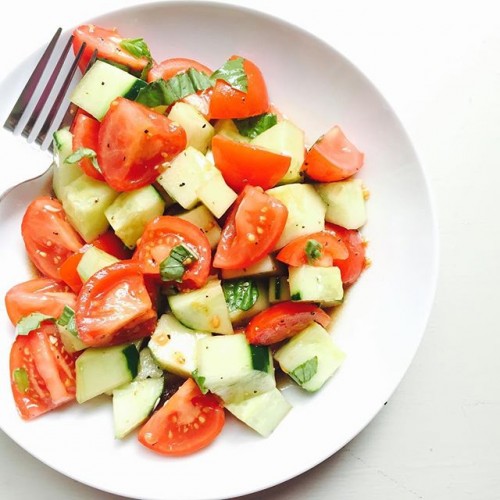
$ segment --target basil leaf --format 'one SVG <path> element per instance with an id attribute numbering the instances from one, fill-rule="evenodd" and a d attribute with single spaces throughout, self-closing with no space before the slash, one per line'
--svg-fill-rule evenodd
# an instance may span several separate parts
<path id="1" fill-rule="evenodd" d="M 172 248 L 169 256 L 160 263 L 160 276 L 162 281 L 174 281 L 181 282 L 185 271 L 186 267 L 190 265 L 195 261 L 198 260 L 198 256 L 185 245 L 181 244 Z"/>
<path id="2" fill-rule="evenodd" d="M 260 115 L 253 117 L 242 119 L 235 119 L 234 122 L 240 134 L 244 136 L 252 139 L 256 137 L 266 130 L 277 124 L 277 115 L 270 113 L 265 113 Z"/>
<path id="3" fill-rule="evenodd" d="M 73 309 L 67 306 L 65 306 L 61 314 L 56 323 L 61 326 L 65 327 L 73 336 L 77 337 L 78 335 L 76 326 L 75 313 Z"/>
<path id="4" fill-rule="evenodd" d="M 207 394 L 208 390 L 205 385 L 205 382 L 206 378 L 202 376 L 200 376 L 197 369 L 195 369 L 191 374 L 191 376 L 198 386 L 202 394 Z"/>
<path id="5" fill-rule="evenodd" d="M 93 166 L 98 172 L 102 173 L 99 165 L 97 161 L 97 155 L 95 151 L 89 148 L 82 147 L 78 149 L 66 158 L 65 162 L 69 164 L 73 164 L 78 162 L 85 158 L 90 159 Z"/>
<path id="6" fill-rule="evenodd" d="M 135 100 L 140 103 L 150 107 L 154 107 L 164 105 L 169 106 L 175 102 L 187 96 L 208 88 L 212 86 L 210 79 L 203 73 L 193 68 L 190 68 L 186 71 L 178 74 L 168 80 L 159 79 L 150 83 L 140 90 Z"/>
<path id="7" fill-rule="evenodd" d="M 237 280 L 225 281 L 222 286 L 227 305 L 230 312 L 237 310 L 247 311 L 252 308 L 259 298 L 259 291 L 255 280 L 242 278 Z"/>
<path id="8" fill-rule="evenodd" d="M 127 51 L 132 55 L 137 58 L 148 58 L 150 61 L 152 58 L 150 50 L 143 38 L 137 38 L 133 39 L 123 39 L 120 44 L 120 47 Z"/>
<path id="9" fill-rule="evenodd" d="M 307 256 L 307 258 L 310 263 L 318 259 L 322 256 L 322 245 L 317 241 L 313 239 L 307 241 L 305 249 L 305 252 Z"/>
<path id="10" fill-rule="evenodd" d="M 293 380 L 294 380 L 300 385 L 304 384 L 310 380 L 317 373 L 318 363 L 318 357 L 314 355 L 314 357 L 310 359 L 298 366 L 291 372 L 289 374 Z"/>
<path id="11" fill-rule="evenodd" d="M 16 335 L 27 335 L 32 331 L 40 327 L 41 323 L 44 321 L 54 321 L 53 317 L 41 313 L 35 312 L 21 318 L 18 322 L 16 326 Z"/>
<path id="12" fill-rule="evenodd" d="M 210 78 L 214 82 L 219 79 L 224 81 L 234 88 L 246 93 L 248 89 L 248 78 L 244 68 L 244 59 L 240 57 L 226 61 L 224 65 L 213 73 Z"/>
<path id="13" fill-rule="evenodd" d="M 28 392 L 29 386 L 29 377 L 27 372 L 25 368 L 21 367 L 22 368 L 16 368 L 13 372 L 13 378 L 19 392 L 24 393 Z"/>

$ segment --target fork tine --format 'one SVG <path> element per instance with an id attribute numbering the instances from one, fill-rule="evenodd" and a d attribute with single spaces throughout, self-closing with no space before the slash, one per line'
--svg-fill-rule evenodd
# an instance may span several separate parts
<path id="1" fill-rule="evenodd" d="M 58 28 L 38 63 L 11 111 L 4 124 L 3 127 L 10 131 L 14 131 L 21 118 L 33 95 L 47 65 L 57 42 L 62 31 L 62 28 Z"/>
<path id="2" fill-rule="evenodd" d="M 85 41 L 81 46 L 62 85 L 44 123 L 35 141 L 38 145 L 42 145 L 53 122 L 58 112 L 62 102 L 70 85 L 86 46 Z"/>
<path id="3" fill-rule="evenodd" d="M 22 132 L 23 137 L 28 138 L 47 101 L 57 79 L 72 44 L 73 36 L 71 36 L 63 50 L 41 95 L 25 127 Z"/>

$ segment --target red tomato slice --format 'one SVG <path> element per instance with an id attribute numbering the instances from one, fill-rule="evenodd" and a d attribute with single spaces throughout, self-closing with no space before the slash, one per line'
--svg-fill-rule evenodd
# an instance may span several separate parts
<path id="1" fill-rule="evenodd" d="M 141 429 L 138 438 L 142 445 L 162 455 L 177 456 L 187 455 L 196 452 L 212 443 L 222 430 L 225 420 L 224 410 L 215 396 L 210 394 L 203 395 L 195 382 L 191 379 L 187 379 L 174 395 L 157 411 L 153 415 Z"/>
<path id="2" fill-rule="evenodd" d="M 100 122 L 94 118 L 86 114 L 78 112 L 73 123 L 73 151 L 76 151 L 81 148 L 88 148 L 96 152 L 97 152 L 98 142 L 98 137 L 100 126 Z M 93 165 L 91 159 L 85 158 L 79 162 L 79 164 L 85 174 L 97 180 L 104 180 L 102 175 Z"/>
<path id="3" fill-rule="evenodd" d="M 75 356 L 70 354 L 65 350 L 58 333 L 57 328 L 53 323 L 45 322 L 37 329 L 32 331 L 27 335 L 21 335 L 17 337 L 11 349 L 10 360 L 11 387 L 18 411 L 23 419 L 29 420 L 49 411 L 74 399 L 76 391 L 75 362 Z"/>
<path id="4" fill-rule="evenodd" d="M 67 220 L 62 206 L 60 202 L 47 196 L 37 198 L 30 203 L 23 218 L 21 227 L 23 239 L 30 259 L 40 272 L 46 276 L 58 279 L 60 266 L 68 257 L 82 247 L 83 241 Z"/>
<path id="5" fill-rule="evenodd" d="M 232 118 L 244 118 L 261 114 L 266 112 L 269 107 L 269 102 L 267 88 L 264 78 L 260 70 L 254 63 L 247 59 L 244 59 L 243 67 L 247 76 L 248 84 L 247 92 L 243 92 L 232 87 L 223 80 L 217 80 L 210 102 L 209 114 L 211 119 Z M 232 61 L 240 56 L 231 56 Z"/>
<path id="6" fill-rule="evenodd" d="M 170 160 L 186 147 L 186 134 L 183 128 L 173 122 L 166 117 L 138 103 L 119 97 L 112 102 L 108 111 L 102 121 L 100 129 L 97 153 L 99 166 L 107 183 L 114 189 L 118 191 L 130 191 L 152 183 L 161 172 L 162 163 Z"/>
<path id="7" fill-rule="evenodd" d="M 246 335 L 249 342 L 253 344 L 264 345 L 270 345 L 296 335 L 314 321 L 326 328 L 331 320 L 330 316 L 323 310 L 319 307 L 310 303 L 284 302 L 272 306 L 252 318 L 246 328 Z"/>
<path id="8" fill-rule="evenodd" d="M 240 269 L 248 266 L 262 259 L 274 248 L 284 229 L 288 214 L 286 207 L 280 201 L 265 193 L 259 188 L 247 185 L 237 199 L 229 215 L 223 228 L 221 238 L 218 244 L 213 264 L 214 268 L 231 269 Z"/>
<path id="9" fill-rule="evenodd" d="M 307 153 L 304 162 L 304 169 L 309 177 L 320 182 L 331 182 L 343 180 L 355 174 L 363 166 L 364 158 L 364 154 L 357 149 L 346 137 L 340 127 L 335 126 L 326 133 L 326 134 L 319 138 Z"/>
<path id="10" fill-rule="evenodd" d="M 343 260 L 334 260 L 333 265 L 339 267 L 344 285 L 349 285 L 355 282 L 359 277 L 366 265 L 365 242 L 358 230 L 351 230 L 332 224 L 326 224 L 325 230 L 335 235 L 340 238 L 346 247 L 349 253 L 348 257 Z"/>
<path id="11" fill-rule="evenodd" d="M 156 315 L 138 263 L 127 261 L 115 263 L 95 273 L 83 286 L 76 303 L 75 317 L 78 333 L 83 342 L 90 346 L 101 346 L 118 344 L 142 338 L 151 334 L 156 324 Z"/>
<path id="12" fill-rule="evenodd" d="M 109 29 L 103 28 L 93 25 L 82 25 L 75 29 L 73 33 L 73 49 L 76 55 L 84 41 L 87 45 L 79 62 L 79 66 L 82 72 L 84 72 L 92 56 L 94 49 L 98 51 L 98 58 L 109 60 L 126 66 L 132 70 L 139 72 L 143 70 L 148 63 L 148 59 L 144 57 L 139 58 L 131 54 L 119 45 L 123 40 L 116 29 Z"/>
<path id="13" fill-rule="evenodd" d="M 212 149 L 216 166 L 222 173 L 225 180 L 230 187 L 238 193 L 242 191 L 245 185 L 260 186 L 265 190 L 274 187 L 285 175 L 290 165 L 291 158 L 247 143 L 234 141 L 221 135 L 214 135 L 212 142 Z"/>
<path id="14" fill-rule="evenodd" d="M 201 288 L 207 281 L 210 270 L 211 254 L 210 244 L 204 233 L 196 226 L 190 222 L 173 216 L 161 216 L 156 218 L 147 225 L 141 238 L 138 243 L 134 256 L 134 260 L 138 261 L 144 274 L 159 279 L 161 262 L 167 258 L 174 247 L 184 243 L 193 249 L 198 259 L 187 268 L 182 278 L 182 289 Z"/>
<path id="15" fill-rule="evenodd" d="M 92 245 L 121 260 L 126 260 L 131 258 L 133 252 L 124 245 L 122 241 L 112 230 L 109 230 L 90 243 L 93 244 Z"/>
<path id="16" fill-rule="evenodd" d="M 190 67 L 209 76 L 214 72 L 211 69 L 195 60 L 186 58 L 170 58 L 154 65 L 148 74 L 147 81 L 150 82 L 160 79 L 167 80 L 182 72 L 187 71 Z"/>
<path id="17" fill-rule="evenodd" d="M 62 280 L 70 287 L 73 292 L 78 293 L 81 289 L 83 283 L 78 272 L 77 271 L 77 267 L 81 260 L 83 256 L 84 252 L 77 252 L 66 259 L 63 263 L 60 268 L 60 276 Z"/>
<path id="18" fill-rule="evenodd" d="M 16 285 L 7 291 L 5 298 L 5 303 L 8 315 L 13 325 L 16 325 L 21 318 L 34 312 L 38 312 L 56 318 L 60 316 L 65 306 L 75 309 L 76 299 L 76 295 L 70 291 L 68 287 L 60 281 L 49 278 L 37 278 Z"/>
<path id="19" fill-rule="evenodd" d="M 291 266 L 297 267 L 306 264 L 321 267 L 332 267 L 334 260 L 343 260 L 347 258 L 349 253 L 341 238 L 334 235 L 328 232 L 324 231 L 300 237 L 287 244 L 277 255 L 277 259 Z M 318 259 L 309 259 L 306 252 L 307 242 L 313 240 L 321 245 L 320 249 L 321 255 Z"/>

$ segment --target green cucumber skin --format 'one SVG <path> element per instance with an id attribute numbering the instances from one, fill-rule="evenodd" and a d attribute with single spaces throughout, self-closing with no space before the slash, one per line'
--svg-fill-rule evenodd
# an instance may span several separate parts
<path id="1" fill-rule="evenodd" d="M 141 89 L 147 86 L 147 82 L 143 81 L 145 80 L 140 80 L 135 81 L 133 85 L 131 87 L 123 97 L 133 101 L 136 99 Z"/>
<path id="2" fill-rule="evenodd" d="M 139 353 L 135 345 L 132 344 L 128 346 L 123 350 L 123 355 L 125 356 L 127 363 L 128 368 L 133 378 L 137 377 L 139 365 Z"/>
<path id="3" fill-rule="evenodd" d="M 260 346 L 250 345 L 250 350 L 252 361 L 253 368 L 260 371 L 265 372 L 269 372 L 269 368 L 270 360 L 269 351 L 268 347 L 264 346 Z"/>

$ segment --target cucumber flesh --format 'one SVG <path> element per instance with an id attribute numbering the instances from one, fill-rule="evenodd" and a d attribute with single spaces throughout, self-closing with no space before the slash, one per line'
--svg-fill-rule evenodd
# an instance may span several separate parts
<path id="1" fill-rule="evenodd" d="M 92 275 L 93 275 L 100 270 L 118 261 L 117 258 L 96 247 L 92 246 L 87 249 L 77 266 L 77 272 L 84 284 Z"/>
<path id="2" fill-rule="evenodd" d="M 204 205 L 199 205 L 199 206 L 187 212 L 178 215 L 179 218 L 189 221 L 201 229 L 207 238 L 213 250 L 216 247 L 220 239 L 221 233 L 221 228 L 216 220 Z"/>
<path id="3" fill-rule="evenodd" d="M 269 279 L 269 288 L 268 292 L 269 302 L 272 304 L 290 300 L 290 289 L 288 280 L 288 276 L 274 276 Z"/>
<path id="4" fill-rule="evenodd" d="M 289 272 L 289 281 L 291 300 L 296 301 L 318 302 L 325 307 L 335 306 L 342 302 L 344 293 L 340 270 L 336 267 L 319 267 L 307 265 L 303 265 L 298 267 L 290 267 Z"/>
<path id="5" fill-rule="evenodd" d="M 65 161 L 68 156 L 73 152 L 72 148 L 73 134 L 66 128 L 58 130 L 54 134 L 54 153 L 53 176 L 52 184 L 55 195 L 60 201 L 64 200 L 66 187 L 84 173 L 78 163 L 70 164 Z"/>
<path id="6" fill-rule="evenodd" d="M 214 174 L 204 183 L 198 188 L 197 193 L 199 199 L 212 213 L 215 217 L 220 218 L 224 215 L 237 198 L 237 194 L 228 186 L 220 172 L 217 169 Z"/>
<path id="7" fill-rule="evenodd" d="M 281 271 L 281 266 L 274 257 L 268 255 L 259 261 L 246 268 L 238 269 L 222 269 L 222 279 L 232 279 L 242 277 L 260 277 L 271 276 L 277 274 Z"/>
<path id="8" fill-rule="evenodd" d="M 163 378 L 163 370 L 159 367 L 154 358 L 148 346 L 139 351 L 139 360 L 138 373 L 135 380 L 142 380 L 152 378 Z"/>

